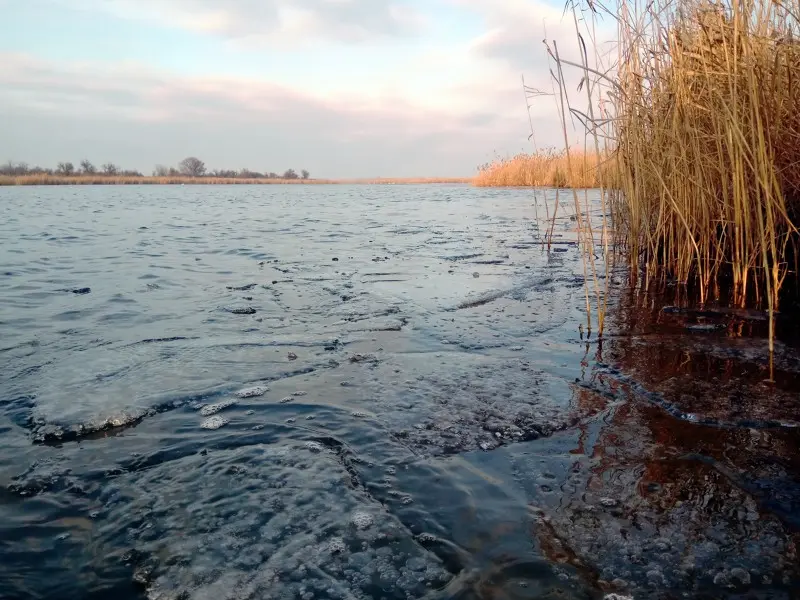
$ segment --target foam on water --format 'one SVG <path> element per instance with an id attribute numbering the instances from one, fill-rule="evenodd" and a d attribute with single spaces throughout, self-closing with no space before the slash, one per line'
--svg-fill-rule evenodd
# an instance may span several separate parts
<path id="1" fill-rule="evenodd" d="M 129 409 L 116 414 L 96 418 L 83 422 L 70 425 L 60 425 L 56 423 L 50 423 L 40 418 L 35 418 L 31 420 L 32 439 L 37 442 L 75 439 L 98 432 L 128 426 L 136 423 L 145 417 L 156 413 L 158 409 L 150 409 L 141 408 L 137 409 Z"/>
<path id="2" fill-rule="evenodd" d="M 352 522 L 359 530 L 363 530 L 367 529 L 372 526 L 374 520 L 373 516 L 368 513 L 361 511 L 356 511 L 352 516 Z"/>
<path id="3" fill-rule="evenodd" d="M 445 585 L 451 578 L 438 557 L 419 546 L 405 526 L 353 483 L 350 474 L 334 453 L 318 453 L 301 442 L 218 451 L 184 457 L 176 463 L 124 475 L 115 485 L 125 499 L 126 509 L 118 502 L 108 507 L 109 513 L 100 525 L 101 537 L 115 534 L 115 529 L 130 528 L 131 551 L 149 598 L 156 600 L 181 597 L 204 598 L 235 597 L 239 600 L 286 597 L 357 598 L 365 600 L 379 595 L 398 600 L 418 599 Z"/>
<path id="4" fill-rule="evenodd" d="M 317 442 L 309 441 L 304 444 L 305 448 L 312 452 L 317 453 L 324 451 L 325 447 Z"/>
<path id="5" fill-rule="evenodd" d="M 215 430 L 220 428 L 229 423 L 229 420 L 223 417 L 216 415 L 203 420 L 200 424 L 201 428 L 209 430 Z"/>
<path id="6" fill-rule="evenodd" d="M 210 416 L 222 411 L 223 410 L 237 404 L 237 400 L 232 399 L 228 399 L 220 402 L 204 406 L 200 410 L 200 414 L 203 416 Z"/>
<path id="7" fill-rule="evenodd" d="M 566 382 L 537 369 L 523 356 L 510 359 L 461 353 L 457 362 L 448 362 L 445 369 L 440 361 L 432 360 L 426 355 L 398 355 L 375 370 L 360 375 L 374 391 L 364 403 L 396 436 L 425 454 L 445 454 L 476 449 L 491 450 L 503 445 L 549 435 L 572 424 L 576 417 L 568 412 L 570 389 Z M 357 418 L 365 418 L 369 414 L 362 409 L 350 413 Z"/>
<path id="8" fill-rule="evenodd" d="M 265 394 L 270 389 L 265 386 L 254 386 L 256 387 L 247 388 L 237 391 L 236 394 L 239 398 L 245 399 L 250 398 L 259 397 Z"/>

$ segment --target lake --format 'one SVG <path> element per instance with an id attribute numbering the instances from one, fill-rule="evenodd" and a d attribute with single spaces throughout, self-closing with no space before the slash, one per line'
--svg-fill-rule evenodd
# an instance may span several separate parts
<path id="1" fill-rule="evenodd" d="M 793 598 L 799 585 L 797 547 L 800 540 L 800 358 L 792 340 L 779 340 L 774 383 L 767 383 L 764 315 L 755 311 L 697 311 L 677 307 L 670 293 L 627 292 L 624 269 L 610 274 L 612 295 L 605 340 L 586 336 L 584 268 L 566 201 L 550 253 L 541 242 L 545 231 L 543 191 L 475 188 L 463 185 L 0 187 L 0 598 L 300 599 Z"/>

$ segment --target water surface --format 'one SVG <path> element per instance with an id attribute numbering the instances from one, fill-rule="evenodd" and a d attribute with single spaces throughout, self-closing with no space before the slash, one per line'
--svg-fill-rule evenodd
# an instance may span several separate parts
<path id="1" fill-rule="evenodd" d="M 766 384 L 760 315 L 662 310 L 667 299 L 614 289 L 610 331 L 602 345 L 586 336 L 584 269 L 566 202 L 550 252 L 542 245 L 543 191 L 474 189 L 466 186 L 145 186 L 0 188 L 0 596 L 11 598 L 508 598 L 790 598 L 798 580 L 796 550 L 800 509 L 796 351 L 781 343 L 775 384 Z"/>

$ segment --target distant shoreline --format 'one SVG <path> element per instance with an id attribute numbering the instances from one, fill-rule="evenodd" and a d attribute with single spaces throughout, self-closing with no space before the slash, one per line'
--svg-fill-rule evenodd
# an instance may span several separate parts
<path id="1" fill-rule="evenodd" d="M 165 177 L 151 176 L 79 175 L 68 176 L 40 174 L 0 177 L 0 186 L 72 185 L 260 185 L 281 184 L 304 185 L 340 184 L 451 184 L 472 183 L 473 178 L 447 178 L 441 177 L 419 178 L 361 178 L 339 179 L 312 179 L 224 178 L 209 176 L 198 177 L 170 176 Z"/>

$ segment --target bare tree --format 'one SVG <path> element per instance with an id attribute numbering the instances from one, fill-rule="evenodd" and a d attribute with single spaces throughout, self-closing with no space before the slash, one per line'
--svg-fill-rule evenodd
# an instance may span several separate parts
<path id="1" fill-rule="evenodd" d="M 0 166 L 0 174 L 5 175 L 11 176 L 28 174 L 30 170 L 27 163 L 23 162 L 15 163 L 10 159 L 5 165 Z"/>
<path id="2" fill-rule="evenodd" d="M 274 172 L 268 172 L 265 176 L 269 179 L 278 179 L 280 178 L 278 174 Z"/>
<path id="3" fill-rule="evenodd" d="M 101 167 L 104 174 L 110 176 L 117 175 L 119 171 L 119 167 L 112 163 L 106 163 Z"/>
<path id="4" fill-rule="evenodd" d="M 211 172 L 212 177 L 231 179 L 229 178 L 235 178 L 239 175 L 235 170 L 225 169 L 217 169 Z"/>
<path id="5" fill-rule="evenodd" d="M 182 175 L 193 177 L 201 177 L 205 174 L 206 170 L 205 164 L 199 159 L 195 157 L 188 157 L 179 163 L 179 169 Z"/>
<path id="6" fill-rule="evenodd" d="M 57 175 L 70 176 L 74 174 L 75 170 L 73 163 L 69 162 L 59 162 L 56 171 Z"/>
<path id="7" fill-rule="evenodd" d="M 153 176 L 158 177 L 167 177 L 169 174 L 169 168 L 163 165 L 156 165 L 153 172 Z"/>
<path id="8" fill-rule="evenodd" d="M 282 177 L 283 179 L 287 179 L 291 180 L 299 178 L 298 177 L 297 173 L 292 169 L 287 169 L 289 170 L 285 171 Z"/>
<path id="9" fill-rule="evenodd" d="M 87 159 L 83 159 L 80 164 L 82 173 L 85 174 L 96 174 L 96 167 Z"/>
<path id="10" fill-rule="evenodd" d="M 301 172 L 301 177 L 303 180 L 307 180 L 310 178 L 310 174 L 308 170 L 304 169 Z"/>

